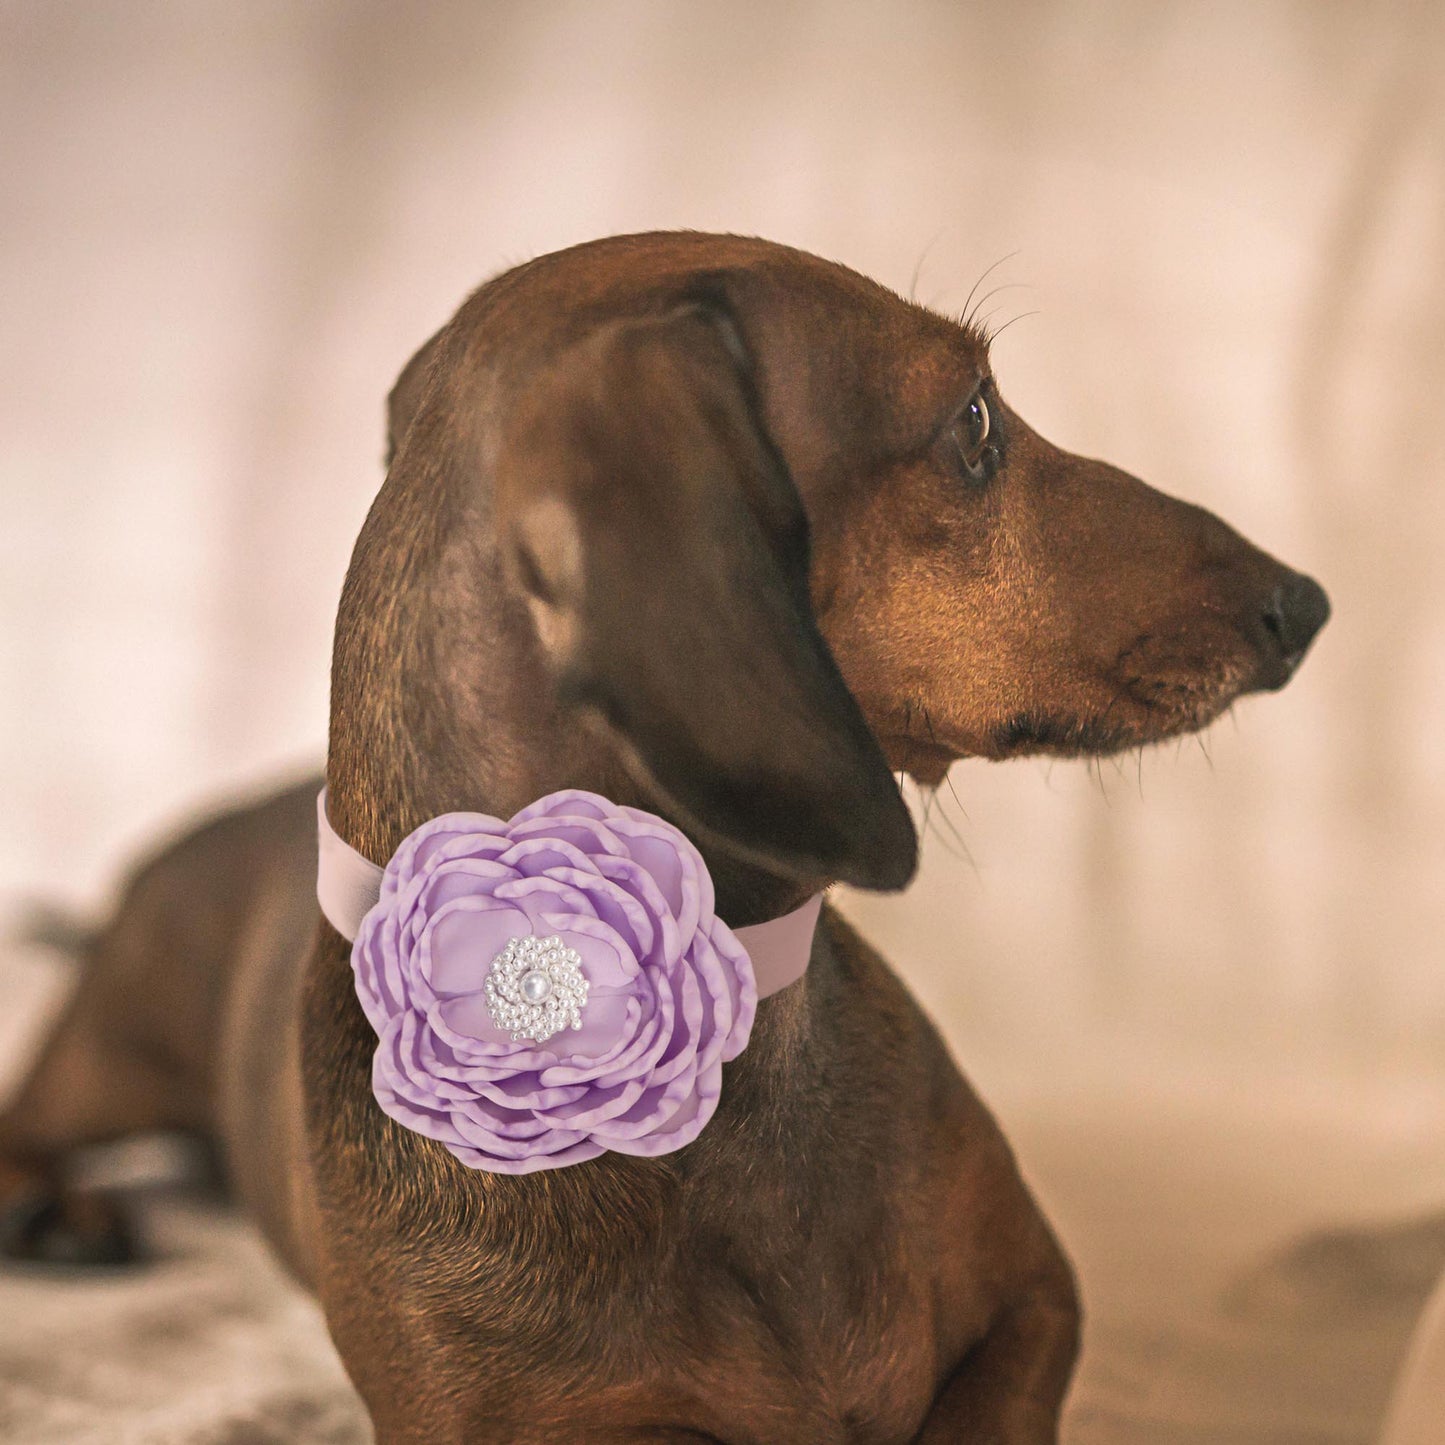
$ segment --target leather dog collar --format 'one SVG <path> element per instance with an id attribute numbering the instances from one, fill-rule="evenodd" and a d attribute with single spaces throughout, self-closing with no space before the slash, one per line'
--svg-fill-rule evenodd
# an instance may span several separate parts
<path id="1" fill-rule="evenodd" d="M 734 931 L 715 915 L 713 882 L 697 849 L 678 829 L 658 816 L 577 789 L 550 794 L 506 820 L 459 812 L 431 819 L 409 834 L 383 870 L 348 846 L 328 823 L 324 789 L 318 800 L 318 901 L 329 922 L 350 941 L 357 996 L 377 1036 L 371 1087 L 381 1109 L 397 1122 L 442 1143 L 463 1165 L 492 1172 L 523 1173 L 584 1162 L 608 1151 L 654 1157 L 690 1144 L 715 1113 L 724 1065 L 747 1046 L 759 998 L 787 988 L 806 972 L 822 895 L 782 917 Z"/>

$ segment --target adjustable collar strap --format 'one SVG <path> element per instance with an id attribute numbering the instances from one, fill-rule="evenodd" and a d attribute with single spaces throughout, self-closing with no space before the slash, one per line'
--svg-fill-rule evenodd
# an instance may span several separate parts
<path id="1" fill-rule="evenodd" d="M 318 798 L 318 861 L 317 894 L 322 913 L 343 938 L 354 942 L 363 918 L 378 901 L 384 871 L 344 842 L 331 826 L 327 817 L 324 788 Z M 779 992 L 802 977 L 807 968 L 822 899 L 819 893 L 790 913 L 763 923 L 732 930 L 751 960 L 759 998 Z"/>

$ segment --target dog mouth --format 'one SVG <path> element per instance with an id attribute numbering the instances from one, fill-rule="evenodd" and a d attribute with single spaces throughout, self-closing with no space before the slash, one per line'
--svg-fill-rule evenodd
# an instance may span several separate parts
<path id="1" fill-rule="evenodd" d="M 1108 757 L 1202 730 L 1224 712 L 1233 698 L 1207 702 L 1199 698 L 1178 697 L 1142 703 L 1142 710 L 1130 709 L 1139 715 L 1128 718 L 1105 715 L 1078 717 L 1016 712 L 990 730 L 987 756 L 1000 759 L 1029 755 L 1043 755 L 1065 758 Z"/>
<path id="2" fill-rule="evenodd" d="M 1250 687 L 1244 667 L 1221 661 L 1206 667 L 1163 667 L 1144 673 L 1129 673 L 1117 681 L 1112 699 L 1101 710 L 1085 713 L 1026 711 L 1012 713 L 989 730 L 987 756 L 1004 758 L 1033 754 L 1068 758 L 1111 756 L 1201 731 L 1214 722 Z"/>
<path id="3" fill-rule="evenodd" d="M 989 756 L 1008 758 L 1024 755 L 1047 755 L 1061 757 L 1109 756 L 1173 735 L 1174 729 L 1155 728 L 1145 729 L 1100 717 L 1060 717 L 1029 713 L 1015 713 L 991 729 Z M 1178 731 L 1192 730 L 1182 726 Z"/>
<path id="4" fill-rule="evenodd" d="M 1170 669 L 1126 676 L 1115 683 L 1111 700 L 1091 711 L 1024 709 L 1013 711 L 980 729 L 958 729 L 917 703 L 904 710 L 902 728 L 886 731 L 880 740 L 893 766 L 928 786 L 938 785 L 951 762 L 972 756 L 998 761 L 1027 756 L 1050 756 L 1065 759 L 1114 756 L 1203 730 L 1221 716 L 1243 693 L 1252 690 L 1239 668 L 1222 664 L 1207 670 Z"/>

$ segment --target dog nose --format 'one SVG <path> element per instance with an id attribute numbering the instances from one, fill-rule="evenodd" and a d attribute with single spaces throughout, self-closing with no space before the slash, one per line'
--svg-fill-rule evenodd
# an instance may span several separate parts
<path id="1" fill-rule="evenodd" d="M 1264 686 L 1271 689 L 1282 687 L 1294 673 L 1313 640 L 1330 616 L 1330 602 L 1322 587 L 1310 577 L 1292 573 L 1285 581 L 1276 586 L 1270 596 L 1262 618 L 1263 626 L 1272 654 L 1266 667 Z"/>

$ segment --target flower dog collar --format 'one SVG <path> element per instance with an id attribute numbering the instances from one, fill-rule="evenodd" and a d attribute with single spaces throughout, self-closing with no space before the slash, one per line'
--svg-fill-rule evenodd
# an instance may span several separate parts
<path id="1" fill-rule="evenodd" d="M 452 813 L 426 822 L 404 839 L 384 871 L 349 847 L 328 824 L 324 789 L 318 801 L 319 855 L 317 894 L 324 915 L 352 946 L 357 995 L 378 1039 L 372 1088 L 382 1109 L 400 1124 L 441 1142 L 468 1167 L 507 1174 L 562 1167 L 612 1151 L 648 1157 L 674 1151 L 695 1139 L 717 1108 L 723 1065 L 747 1045 L 758 1000 L 798 980 L 806 969 L 822 895 L 781 918 L 734 931 L 715 916 L 713 884 L 697 848 L 676 828 L 655 815 L 576 789 L 549 794 L 506 821 L 482 814 Z"/>

